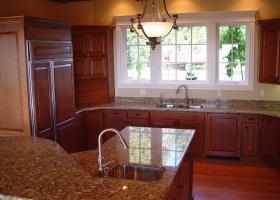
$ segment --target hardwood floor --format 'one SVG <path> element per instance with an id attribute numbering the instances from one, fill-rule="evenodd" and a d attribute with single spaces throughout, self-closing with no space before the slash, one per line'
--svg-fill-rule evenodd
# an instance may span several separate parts
<path id="1" fill-rule="evenodd" d="M 197 200 L 280 200 L 280 172 L 276 169 L 265 165 L 259 164 L 245 163 L 238 161 L 211 160 L 207 159 L 208 160 L 195 160 L 194 165 L 194 199 Z"/>

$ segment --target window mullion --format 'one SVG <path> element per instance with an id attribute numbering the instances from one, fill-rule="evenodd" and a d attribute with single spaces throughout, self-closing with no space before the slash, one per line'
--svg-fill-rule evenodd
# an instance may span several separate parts
<path id="1" fill-rule="evenodd" d="M 217 81 L 218 77 L 218 43 L 217 24 L 215 23 L 209 23 L 207 27 L 208 28 L 207 37 L 207 41 L 208 45 L 207 46 L 207 78 L 210 84 L 211 85 L 215 85 Z"/>
<path id="2" fill-rule="evenodd" d="M 161 68 L 160 63 L 160 58 L 159 53 L 161 46 L 162 45 L 158 45 L 156 49 L 154 50 L 150 50 L 150 68 L 151 78 L 151 82 L 152 84 L 156 84 L 160 79 L 160 66 Z"/>

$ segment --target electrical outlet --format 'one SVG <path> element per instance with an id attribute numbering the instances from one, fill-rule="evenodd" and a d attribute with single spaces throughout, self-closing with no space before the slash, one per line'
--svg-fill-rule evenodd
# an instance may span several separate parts
<path id="1" fill-rule="evenodd" d="M 221 97 L 222 95 L 222 90 L 220 89 L 218 89 L 218 97 Z"/>
<path id="2" fill-rule="evenodd" d="M 259 95 L 260 97 L 264 97 L 265 95 L 265 90 L 264 89 L 260 89 L 259 91 Z"/>
<path id="3" fill-rule="evenodd" d="M 140 89 L 139 90 L 139 94 L 143 96 L 146 95 L 146 89 L 142 89 L 144 88 Z"/>

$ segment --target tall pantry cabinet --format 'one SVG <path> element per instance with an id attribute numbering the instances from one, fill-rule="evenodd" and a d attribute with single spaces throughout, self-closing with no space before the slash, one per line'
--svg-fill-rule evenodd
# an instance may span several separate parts
<path id="1" fill-rule="evenodd" d="M 10 17 L 0 18 L 0 111 L 0 133 L 29 134 L 34 133 L 34 135 L 55 140 L 61 143 L 65 143 L 70 144 L 76 142 L 75 136 L 69 137 L 66 134 L 76 134 L 68 130 L 75 130 L 74 123 L 75 117 L 73 58 L 71 36 L 71 24 L 23 16 L 18 17 Z M 66 140 L 70 138 L 71 142 Z"/>

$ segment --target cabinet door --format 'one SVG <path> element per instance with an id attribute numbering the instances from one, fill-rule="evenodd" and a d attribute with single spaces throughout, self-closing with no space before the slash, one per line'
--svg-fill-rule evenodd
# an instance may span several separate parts
<path id="1" fill-rule="evenodd" d="M 90 55 L 95 55 L 99 54 L 101 55 L 106 53 L 107 49 L 107 30 L 99 30 L 95 31 L 89 31 L 87 34 L 87 53 L 88 51 Z"/>
<path id="2" fill-rule="evenodd" d="M 149 126 L 149 113 L 148 111 L 132 110 L 128 110 L 127 113 L 128 120 L 127 124 L 130 126 L 147 127 Z"/>
<path id="3" fill-rule="evenodd" d="M 91 64 L 90 58 L 85 56 L 80 56 L 82 57 L 75 57 L 74 60 L 74 72 L 75 80 L 84 80 L 91 79 L 92 77 L 92 72 L 90 62 Z"/>
<path id="4" fill-rule="evenodd" d="M 73 55 L 72 49 L 72 45 L 71 41 L 59 42 L 49 42 L 51 41 L 45 42 L 37 41 L 34 41 L 30 42 L 30 59 L 34 61 L 35 60 L 42 60 L 64 58 L 72 58 L 72 53 Z"/>
<path id="5" fill-rule="evenodd" d="M 36 132 L 37 136 L 52 139 L 54 138 L 53 131 L 52 109 L 51 90 L 51 66 L 49 62 L 46 62 L 42 63 L 35 63 L 32 67 L 33 71 L 32 76 L 33 74 L 33 82 L 34 100 L 36 112 Z"/>
<path id="6" fill-rule="evenodd" d="M 105 110 L 104 112 L 104 116 L 103 121 L 104 129 L 108 128 L 112 128 L 116 129 L 120 131 L 126 127 L 127 125 L 127 111 L 121 110 Z M 107 134 L 104 140 L 105 141 L 112 137 L 115 133 L 111 133 L 113 134 Z"/>
<path id="7" fill-rule="evenodd" d="M 236 157 L 240 157 L 241 141 L 241 116 L 237 114 L 208 114 L 207 119 L 206 143 L 205 152 L 206 150 L 206 155 L 215 156 L 223 156 Z"/>
<path id="8" fill-rule="evenodd" d="M 162 128 L 178 128 L 178 125 L 177 120 L 165 119 L 156 119 L 154 118 L 150 120 L 150 123 L 151 127 Z"/>
<path id="9" fill-rule="evenodd" d="M 97 110 L 93 111 L 89 111 L 84 114 L 84 122 L 86 135 L 87 141 L 87 149 L 96 149 L 98 146 L 98 137 L 100 133 L 103 129 L 103 114 L 101 110 Z"/>
<path id="10" fill-rule="evenodd" d="M 245 156 L 258 156 L 259 154 L 259 125 L 257 124 L 251 123 L 247 123 L 243 125 L 242 132 L 242 155 Z"/>
<path id="11" fill-rule="evenodd" d="M 58 126 L 56 131 L 57 133 L 57 142 L 63 147 L 66 152 L 70 153 L 77 152 L 78 150 L 78 141 L 77 128 L 77 124 L 76 126 L 75 121 L 74 119 L 70 121 L 69 121 Z"/>
<path id="12" fill-rule="evenodd" d="M 185 121 L 181 120 L 180 123 L 180 128 L 185 129 L 195 129 L 195 135 L 192 144 L 193 149 L 193 153 L 198 156 L 202 156 L 204 153 L 204 131 L 204 121 Z"/>
<path id="13" fill-rule="evenodd" d="M 260 82 L 269 83 L 280 84 L 280 20 L 262 20 L 264 21 L 260 21 L 261 25 L 260 50 L 260 63 L 259 80 Z"/>
<path id="14" fill-rule="evenodd" d="M 279 122 L 277 118 L 263 116 L 261 122 L 261 132 L 262 136 L 261 141 L 262 141 L 261 148 L 261 159 L 266 162 L 271 163 L 275 163 L 279 162 L 279 150 L 280 140 L 279 142 L 280 137 Z"/>
<path id="15" fill-rule="evenodd" d="M 87 51 L 87 46 L 86 48 L 87 44 L 86 35 L 87 35 L 86 31 L 78 31 L 72 30 L 72 40 L 73 48 L 74 58 L 75 60 L 75 56 L 81 56 L 85 55 L 85 54 Z"/>
<path id="16" fill-rule="evenodd" d="M 56 114 L 56 123 L 58 124 L 64 122 L 64 121 L 74 117 L 75 108 L 74 97 L 74 92 L 73 71 L 72 62 L 70 61 L 57 61 L 59 62 L 54 62 L 54 86 L 55 92 Z"/>

